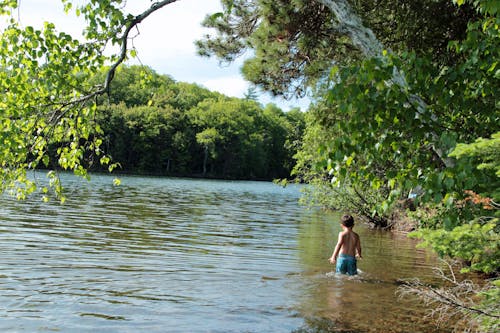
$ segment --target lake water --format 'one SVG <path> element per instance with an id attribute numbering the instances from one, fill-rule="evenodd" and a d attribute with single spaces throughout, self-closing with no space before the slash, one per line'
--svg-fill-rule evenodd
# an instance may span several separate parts
<path id="1" fill-rule="evenodd" d="M 355 227 L 362 239 L 364 258 L 358 265 L 362 273 L 356 277 L 337 276 L 328 262 L 339 230 L 338 215 L 298 206 L 299 186 L 279 187 L 273 183 L 132 177 L 123 177 L 121 187 L 112 186 L 112 177 L 95 175 L 90 183 L 68 176 L 62 178 L 69 197 L 64 205 L 53 202 L 46 204 L 33 200 L 19 202 L 3 196 L 0 208 L 0 332 L 352 332 L 449 332 L 433 326 L 424 316 L 425 311 L 410 299 L 399 299 L 395 294 L 398 279 L 416 277 L 432 282 L 432 266 L 437 264 L 435 257 L 428 252 L 415 249 L 415 242 L 403 236 L 369 230 L 360 225 Z"/>

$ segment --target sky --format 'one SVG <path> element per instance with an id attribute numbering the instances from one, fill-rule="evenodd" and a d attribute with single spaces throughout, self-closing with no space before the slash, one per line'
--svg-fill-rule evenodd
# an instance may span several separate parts
<path id="1" fill-rule="evenodd" d="M 128 64 L 139 63 L 150 67 L 160 74 L 170 75 L 174 80 L 192 83 L 196 83 L 213 91 L 217 91 L 229 96 L 243 97 L 251 85 L 243 79 L 240 70 L 243 59 L 239 59 L 230 65 L 225 64 L 221 65 L 217 59 L 197 56 L 194 41 L 199 39 L 210 31 L 200 25 L 206 15 L 221 11 L 220 0 L 179 0 L 153 13 L 138 26 L 138 34 L 132 41 L 139 58 Z M 20 20 L 23 25 L 30 25 L 40 28 L 44 21 L 53 22 L 58 30 L 67 32 L 75 37 L 80 36 L 83 24 L 77 17 L 64 14 L 60 0 L 20 0 L 20 8 L 14 15 Z M 307 99 L 286 101 L 280 98 L 272 98 L 269 94 L 261 93 L 258 100 L 263 104 L 274 103 L 286 112 L 291 108 L 296 107 L 306 110 L 309 103 Z M 126 9 L 136 15 L 147 9 L 152 2 L 148 0 L 128 0 Z M 82 0 L 75 0 L 75 4 L 85 2 Z"/>

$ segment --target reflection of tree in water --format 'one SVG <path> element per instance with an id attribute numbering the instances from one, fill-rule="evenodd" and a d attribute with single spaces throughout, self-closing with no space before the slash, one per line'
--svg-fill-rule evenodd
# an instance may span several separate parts
<path id="1" fill-rule="evenodd" d="M 324 270 L 324 265 L 331 254 L 329 252 L 333 251 L 336 239 L 336 233 L 341 230 L 337 222 L 341 216 L 335 213 L 329 214 L 322 211 L 307 216 L 307 220 L 302 221 L 299 230 L 298 241 L 300 262 L 303 266 L 303 271 L 311 273 L 320 270 Z"/>

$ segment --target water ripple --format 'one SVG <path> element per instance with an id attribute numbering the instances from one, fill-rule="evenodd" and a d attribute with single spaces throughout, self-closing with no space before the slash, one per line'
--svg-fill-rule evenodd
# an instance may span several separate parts
<path id="1" fill-rule="evenodd" d="M 179 320 L 187 329 L 193 312 L 199 320 L 207 319 L 209 325 L 202 329 L 191 326 L 188 331 L 208 331 L 222 328 L 221 322 L 209 318 L 219 317 L 228 309 L 237 314 L 243 300 L 251 312 L 263 305 L 287 302 L 286 290 L 274 287 L 273 291 L 257 293 L 259 298 L 249 298 L 249 290 L 263 287 L 260 281 L 263 261 L 278 276 L 287 274 L 296 264 L 292 249 L 295 245 L 296 222 L 300 220 L 301 209 L 297 205 L 298 193 L 296 189 L 284 189 L 269 183 L 200 181 L 128 177 L 122 182 L 126 185 L 117 188 L 112 186 L 109 177 L 97 176 L 90 185 L 64 175 L 70 197 L 65 205 L 40 203 L 35 201 L 17 202 L 6 197 L 0 209 L 0 269 L 0 329 L 26 332 L 50 330 L 93 332 L 105 322 L 108 328 L 118 329 L 121 322 L 128 322 L 131 327 L 149 322 L 162 323 L 156 331 L 162 332 L 165 327 L 178 327 Z M 286 310 L 259 314 L 265 317 L 281 317 L 288 322 Z M 234 319 L 233 328 L 242 329 L 241 317 Z M 287 331 L 278 319 L 275 332 Z M 246 328 L 253 315 L 246 315 Z M 292 327 L 301 322 L 294 318 Z M 276 292 L 283 295 L 276 300 Z"/>

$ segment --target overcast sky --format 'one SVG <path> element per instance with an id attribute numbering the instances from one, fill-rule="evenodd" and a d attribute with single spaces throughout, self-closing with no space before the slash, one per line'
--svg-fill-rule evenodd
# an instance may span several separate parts
<path id="1" fill-rule="evenodd" d="M 133 41 L 133 45 L 136 49 L 140 62 L 152 68 L 158 73 L 172 76 L 175 80 L 200 84 L 208 89 L 218 91 L 228 96 L 243 97 L 250 84 L 243 80 L 240 70 L 242 59 L 230 65 L 222 65 L 215 59 L 197 56 L 194 41 L 209 32 L 200 26 L 205 15 L 221 11 L 220 0 L 179 0 L 154 13 L 139 25 L 139 34 Z M 60 0 L 20 0 L 20 9 L 14 15 L 18 17 L 22 24 L 40 27 L 45 20 L 55 23 L 58 30 L 69 32 L 75 37 L 79 35 L 82 29 L 82 21 L 74 16 L 65 16 Z M 271 102 L 276 104 L 286 112 L 292 107 L 298 106 L 305 110 L 308 104 L 307 100 L 297 101 L 285 101 L 281 99 L 271 99 L 268 94 L 260 96 L 260 102 L 264 104 Z M 127 9 L 133 14 L 139 14 L 150 6 L 151 1 L 145 0 L 128 0 Z"/>

